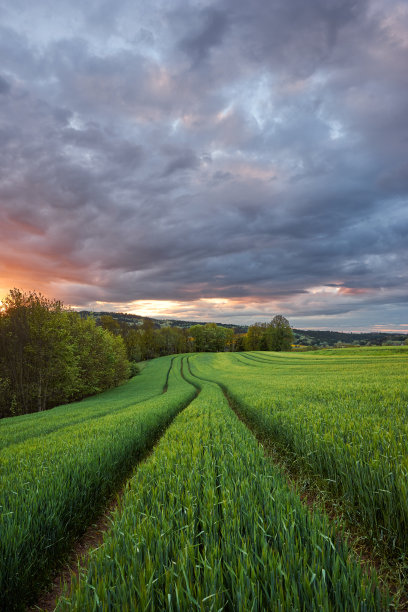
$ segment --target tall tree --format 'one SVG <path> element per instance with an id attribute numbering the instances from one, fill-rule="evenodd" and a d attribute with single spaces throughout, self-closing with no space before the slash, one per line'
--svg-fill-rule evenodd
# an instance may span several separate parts
<path id="1" fill-rule="evenodd" d="M 121 326 L 119 322 L 110 315 L 101 315 L 100 319 L 100 323 L 103 329 L 105 329 L 109 331 L 113 334 L 115 335 L 119 335 L 121 331 Z"/>
<path id="2" fill-rule="evenodd" d="M 266 331 L 266 323 L 255 323 L 248 328 L 248 331 L 244 339 L 244 344 L 245 350 L 252 350 L 256 351 L 261 350 L 267 350 L 266 337 L 265 339 Z"/>
<path id="3" fill-rule="evenodd" d="M 157 345 L 154 322 L 149 318 L 145 317 L 143 321 L 141 328 L 141 338 L 142 360 L 151 359 L 157 356 L 158 352 L 157 349 Z"/>
<path id="4" fill-rule="evenodd" d="M 275 316 L 267 327 L 266 336 L 266 341 L 268 350 L 277 351 L 286 351 L 291 350 L 291 346 L 294 341 L 294 337 L 293 332 L 288 320 L 281 314 Z"/>
<path id="5" fill-rule="evenodd" d="M 204 325 L 194 325 L 189 328 L 189 334 L 193 341 L 193 350 L 200 352 L 206 351 L 211 352 L 224 351 L 231 343 L 231 331 L 224 327 L 215 325 L 217 323 L 207 323 Z"/>
<path id="6" fill-rule="evenodd" d="M 37 410 L 42 411 L 50 405 L 71 397 L 77 375 L 77 371 L 73 348 L 70 336 L 67 316 L 58 300 L 50 300 L 35 292 L 25 293 L 13 288 L 3 302 L 4 308 L 1 314 L 0 333 L 0 365 L 2 376 L 9 381 L 9 400 L 18 414 Z"/>
<path id="7" fill-rule="evenodd" d="M 35 292 L 24 293 L 14 288 L 3 301 L 3 307 L 0 313 L 0 417 L 38 411 L 115 386 L 129 377 L 129 364 L 123 339 L 96 325 L 92 318 L 83 321 L 77 313 L 65 310 L 59 300 L 50 300 Z"/>

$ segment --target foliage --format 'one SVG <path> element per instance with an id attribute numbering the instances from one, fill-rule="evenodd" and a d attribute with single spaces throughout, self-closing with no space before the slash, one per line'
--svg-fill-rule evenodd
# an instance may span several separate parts
<path id="1" fill-rule="evenodd" d="M 161 356 L 188 352 L 190 347 L 188 343 L 188 334 L 187 330 L 176 327 L 165 327 L 157 328 L 151 318 L 144 318 L 141 325 L 134 327 L 125 320 L 120 319 L 116 320 L 112 316 L 102 315 L 99 320 L 99 324 L 105 329 L 107 329 L 123 339 L 129 361 L 134 362 L 143 361 Z"/>
<path id="2" fill-rule="evenodd" d="M 25 293 L 13 288 L 3 302 L 3 309 L 0 315 L 0 417 L 42 411 L 59 403 L 80 398 L 116 386 L 130 376 L 124 341 L 98 326 L 93 319 L 82 319 L 78 314 L 64 309 L 60 301 L 50 300 L 35 292 Z"/>
<path id="3" fill-rule="evenodd" d="M 199 352 L 207 351 L 212 352 L 223 351 L 231 345 L 233 335 L 233 331 L 224 327 L 216 325 L 215 323 L 208 323 L 204 325 L 195 325 L 190 327 L 189 332 L 193 342 L 193 350 Z"/>
<path id="4" fill-rule="evenodd" d="M 238 337 L 234 337 L 234 333 L 232 329 L 216 325 L 215 323 L 199 324 L 192 326 L 188 329 L 172 326 L 157 327 L 152 319 L 144 318 L 141 325 L 133 327 L 125 321 L 118 321 L 107 315 L 101 315 L 99 322 L 102 327 L 120 335 L 123 339 L 127 352 L 127 356 L 130 361 L 142 361 L 165 355 L 185 353 L 195 351 L 199 352 L 206 351 L 212 352 L 230 350 L 236 350 Z"/>
<path id="5" fill-rule="evenodd" d="M 266 339 L 268 350 L 275 351 L 286 351 L 291 350 L 291 345 L 294 339 L 293 332 L 287 319 L 282 315 L 276 315 L 267 328 Z"/>
<path id="6" fill-rule="evenodd" d="M 105 329 L 115 335 L 119 335 L 121 328 L 121 324 L 114 318 L 110 315 L 102 315 L 100 318 L 100 324 L 103 329 Z"/>
<path id="7" fill-rule="evenodd" d="M 269 324 L 265 323 L 257 323 L 249 327 L 248 332 L 244 340 L 244 346 L 246 350 L 253 350 L 258 351 L 262 350 L 283 351 L 289 351 L 294 340 L 294 336 L 288 320 L 282 315 L 276 315 Z"/>
<path id="8" fill-rule="evenodd" d="M 369 345 L 376 346 L 380 346 L 387 340 L 397 341 L 403 344 L 406 339 L 406 334 L 378 332 L 342 332 L 327 330 L 305 330 L 293 328 L 294 340 L 294 344 L 305 346 L 318 346 L 322 348 L 330 346 L 334 346 L 336 342 L 341 342 L 348 346 L 351 344 L 356 343 L 361 346 Z M 107 312 L 97 312 L 83 311 L 80 313 L 82 317 L 93 316 L 98 322 L 103 315 L 109 315 L 120 323 L 121 327 L 126 326 L 131 329 L 138 329 L 142 324 L 144 318 L 138 315 L 123 313 Z M 249 328 L 245 325 L 228 324 L 224 323 L 219 326 L 232 330 L 234 335 L 233 342 L 234 346 L 234 350 L 251 350 L 247 347 L 244 347 L 241 343 L 242 337 L 247 334 Z M 166 320 L 151 318 L 156 330 L 166 327 L 177 328 L 186 332 L 195 322 L 167 319 Z M 257 323 L 261 326 L 266 325 Z"/>
<path id="9" fill-rule="evenodd" d="M 244 338 L 244 346 L 245 350 L 267 350 L 266 333 L 267 327 L 267 323 L 256 323 L 250 326 L 246 335 Z"/>

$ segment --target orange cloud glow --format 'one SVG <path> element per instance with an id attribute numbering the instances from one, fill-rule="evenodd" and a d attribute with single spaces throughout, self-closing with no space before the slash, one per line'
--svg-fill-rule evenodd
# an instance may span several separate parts
<path id="1" fill-rule="evenodd" d="M 353 295 L 360 295 L 370 293 L 373 291 L 367 288 L 357 288 L 345 287 L 341 287 L 339 288 L 339 292 L 340 294 Z"/>

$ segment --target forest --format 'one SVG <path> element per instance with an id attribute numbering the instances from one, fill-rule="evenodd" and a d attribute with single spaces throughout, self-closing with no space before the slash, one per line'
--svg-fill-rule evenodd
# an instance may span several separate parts
<path id="1" fill-rule="evenodd" d="M 65 402 L 77 400 L 118 385 L 131 376 L 131 369 L 122 337 L 115 336 L 100 326 L 91 318 L 83 319 L 76 313 L 63 307 L 60 301 L 47 298 L 34 292 L 26 293 L 14 288 L 3 301 L 0 316 L 0 417 L 4 417 L 41 411 Z"/>

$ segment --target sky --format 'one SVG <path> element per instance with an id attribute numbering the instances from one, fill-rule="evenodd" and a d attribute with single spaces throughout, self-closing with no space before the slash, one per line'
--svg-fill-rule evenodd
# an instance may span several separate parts
<path id="1" fill-rule="evenodd" d="M 39 291 L 78 309 L 130 312 L 154 317 L 250 324 L 282 314 L 297 328 L 367 331 L 408 331 L 408 2 L 399 0 L 138 0 L 36 0 L 0 1 L 0 299 L 13 287 Z"/>

